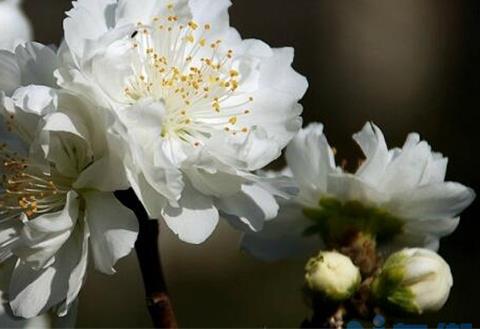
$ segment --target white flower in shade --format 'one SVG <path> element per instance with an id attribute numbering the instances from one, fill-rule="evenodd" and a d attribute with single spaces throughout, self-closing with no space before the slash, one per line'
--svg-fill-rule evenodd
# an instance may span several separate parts
<path id="1" fill-rule="evenodd" d="M 323 133 L 323 125 L 314 123 L 301 131 L 287 148 L 286 155 L 289 171 L 299 185 L 300 193 L 295 200 L 283 202 L 277 219 L 265 227 L 264 231 L 257 235 L 248 234 L 243 241 L 245 248 L 260 258 L 273 259 L 291 255 L 309 253 L 323 246 L 322 241 L 316 236 L 306 236 L 305 233 L 318 233 L 329 246 L 341 244 L 341 239 L 353 232 L 363 232 L 377 239 L 380 244 L 389 248 L 420 246 L 436 250 L 439 244 L 439 238 L 452 233 L 459 223 L 459 214 L 474 200 L 475 194 L 472 190 L 458 183 L 444 181 L 448 161 L 441 154 L 432 152 L 431 147 L 416 134 L 410 134 L 402 148 L 388 149 L 382 132 L 375 125 L 368 123 L 354 138 L 361 148 L 366 158 L 355 173 L 349 173 L 336 166 L 333 151 Z"/>
<path id="2" fill-rule="evenodd" d="M 22 11 L 20 6 L 21 4 L 21 0 L 0 0 L 0 49 L 12 50 L 15 49 L 18 44 L 32 40 L 32 28 L 29 21 Z"/>
<path id="3" fill-rule="evenodd" d="M 438 311 L 443 307 L 449 296 L 450 290 L 453 284 L 453 280 L 449 265 L 437 254 L 431 250 L 414 248 L 415 249 L 405 249 L 390 256 L 384 264 L 380 273 L 373 283 L 372 288 L 373 295 L 376 300 L 387 307 L 393 307 L 402 311 L 420 314 L 426 311 Z"/>
<path id="4" fill-rule="evenodd" d="M 310 259 L 306 266 L 306 273 L 305 278 L 308 289 L 313 293 L 317 293 L 329 299 L 337 301 L 342 301 L 348 299 L 356 292 L 360 285 L 361 281 L 361 275 L 359 270 L 353 263 L 350 258 L 340 253 L 333 251 L 322 251 L 316 256 Z"/>
<path id="5" fill-rule="evenodd" d="M 105 138 L 105 124 L 109 119 L 95 112 L 95 108 L 89 101 L 56 89 L 52 77 L 57 59 L 52 50 L 37 44 L 27 44 L 16 49 L 16 55 L 6 52 L 0 52 L 0 75 L 11 77 L 2 93 L 0 106 L 2 117 L 1 123 L 0 170 L 2 177 L 0 188 L 0 259 L 6 268 L 11 267 L 10 284 L 6 297 L 15 316 L 31 318 L 56 306 L 59 316 L 65 315 L 77 296 L 85 278 L 89 248 L 96 268 L 105 274 L 113 274 L 116 261 L 130 253 L 137 236 L 138 225 L 134 214 L 115 198 L 112 191 L 128 187 L 124 174 L 110 164 L 117 162 L 109 150 L 114 147 Z M 18 84 L 16 89 L 13 82 Z"/>
<path id="6" fill-rule="evenodd" d="M 59 70 L 58 77 L 63 87 L 88 95 L 107 110 L 114 112 L 124 129 L 118 131 L 126 139 L 130 149 L 124 160 L 130 183 L 152 218 L 164 218 L 169 227 L 184 241 L 198 243 L 204 241 L 216 227 L 220 212 L 229 219 L 240 218 L 236 223 L 256 231 L 261 229 L 265 220 L 275 217 L 278 207 L 273 194 L 287 195 L 277 188 L 275 179 L 266 182 L 249 173 L 265 166 L 280 155 L 282 150 L 301 127 L 300 113 L 302 109 L 298 102 L 308 87 L 306 80 L 292 69 L 293 50 L 288 48 L 273 49 L 259 40 L 242 40 L 236 31 L 229 26 L 228 8 L 231 3 L 227 0 L 101 0 L 78 0 L 64 22 L 66 44 L 69 52 L 64 52 L 65 66 Z"/>

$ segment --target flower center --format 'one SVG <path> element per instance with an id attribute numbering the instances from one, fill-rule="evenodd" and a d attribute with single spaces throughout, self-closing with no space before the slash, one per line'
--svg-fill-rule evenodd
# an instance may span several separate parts
<path id="1" fill-rule="evenodd" d="M 24 158 L 8 150 L 6 144 L 0 145 L 0 171 L 2 174 L 2 179 L 0 183 L 0 222 L 12 219 L 18 219 L 23 213 L 30 219 L 39 215 L 60 210 L 65 206 L 67 193 L 71 188 L 72 181 L 59 174 L 51 165 L 48 171 L 38 165 L 31 164 Z"/>
<path id="2" fill-rule="evenodd" d="M 124 91 L 127 101 L 132 104 L 144 99 L 162 102 L 165 108 L 165 116 L 162 123 L 161 137 L 176 135 L 185 141 L 197 146 L 212 134 L 214 130 L 220 130 L 233 135 L 249 132 L 249 128 L 241 125 L 241 117 L 251 112 L 250 104 L 254 99 L 246 93 L 239 91 L 242 79 L 235 60 L 233 50 L 221 51 L 222 40 L 209 41 L 208 36 L 212 28 L 208 23 L 201 27 L 194 21 L 182 22 L 175 14 L 172 6 L 168 6 L 170 15 L 163 17 L 153 17 L 151 25 L 138 24 L 138 28 L 131 38 L 135 56 L 132 65 L 134 75 L 128 78 Z"/>
<path id="3" fill-rule="evenodd" d="M 378 239 L 379 242 L 385 241 L 402 232 L 405 221 L 380 208 L 370 206 L 354 200 L 343 202 L 334 198 L 326 197 L 319 199 L 319 208 L 307 208 L 303 210 L 304 214 L 312 221 L 313 225 L 307 229 L 306 234 L 311 235 L 319 234 L 327 244 L 338 245 L 343 243 L 346 238 L 347 240 L 358 233 L 368 234 Z"/>

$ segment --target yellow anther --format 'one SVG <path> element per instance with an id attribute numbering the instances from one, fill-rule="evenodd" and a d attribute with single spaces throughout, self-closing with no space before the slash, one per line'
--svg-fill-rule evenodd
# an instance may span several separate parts
<path id="1" fill-rule="evenodd" d="M 198 28 L 198 24 L 196 22 L 192 21 L 191 20 L 188 24 L 188 25 L 192 30 L 196 30 Z"/>

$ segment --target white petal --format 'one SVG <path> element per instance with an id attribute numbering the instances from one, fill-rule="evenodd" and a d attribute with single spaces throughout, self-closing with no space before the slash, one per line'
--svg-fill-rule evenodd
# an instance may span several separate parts
<path id="1" fill-rule="evenodd" d="M 13 255 L 13 251 L 20 241 L 20 237 L 21 231 L 23 225 L 22 222 L 16 219 L 13 219 L 0 223 L 0 265 L 4 261 L 8 259 Z M 2 290 L 0 284 L 0 291 Z"/>
<path id="2" fill-rule="evenodd" d="M 254 99 L 252 103 L 252 113 L 239 119 L 239 125 L 254 126 L 260 127 L 266 131 L 269 139 L 276 142 L 280 148 L 285 147 L 295 135 L 301 127 L 302 123 L 300 115 L 302 111 L 302 106 L 297 103 L 303 96 L 307 89 L 308 84 L 305 78 L 294 71 L 291 66 L 294 54 L 293 49 L 287 48 L 280 49 L 272 49 L 272 56 L 262 61 L 260 67 L 258 86 L 252 95 Z"/>
<path id="3" fill-rule="evenodd" d="M 167 2 L 166 1 L 150 0 L 138 0 L 134 1 L 126 0 L 119 0 L 118 4 L 118 8 L 116 16 L 117 23 L 118 25 L 127 24 L 136 24 L 137 22 L 141 22 L 145 24 L 149 24 L 155 16 L 161 16 L 168 13 L 167 6 L 170 3 L 174 5 L 173 9 L 176 15 L 181 17 L 187 15 L 189 16 L 188 4 L 188 0 L 175 0 Z"/>
<path id="4" fill-rule="evenodd" d="M 242 185 L 242 191 L 233 196 L 221 198 L 215 203 L 222 212 L 223 213 L 234 216 L 248 227 L 248 229 L 258 232 L 263 228 L 265 221 L 275 218 L 277 215 L 279 206 L 272 194 L 271 194 L 256 184 Z"/>
<path id="5" fill-rule="evenodd" d="M 266 131 L 262 128 L 256 127 L 249 132 L 248 137 L 237 153 L 238 157 L 247 163 L 247 169 L 251 171 L 257 170 L 262 168 L 281 155 L 281 151 L 284 145 L 279 144 L 276 140 L 272 139 Z"/>
<path id="6" fill-rule="evenodd" d="M 50 326 L 48 314 L 44 314 L 34 318 L 30 319 L 25 319 L 15 318 L 11 316 L 11 312 L 8 305 L 0 304 L 0 328 L 11 328 L 34 329 L 46 329 L 51 328 Z"/>
<path id="7" fill-rule="evenodd" d="M 392 212 L 407 218 L 424 219 L 451 218 L 456 216 L 472 203 L 475 197 L 475 191 L 458 183 L 448 182 L 443 183 L 437 183 L 419 187 L 395 196 L 388 205 Z"/>
<path id="8" fill-rule="evenodd" d="M 381 189 L 392 193 L 405 191 L 418 185 L 421 181 L 430 158 L 431 158 L 431 148 L 426 142 L 422 141 L 416 144 L 417 139 L 416 135 L 410 135 L 402 151 L 388 166 L 385 171 L 385 175 L 381 183 Z"/>
<path id="9" fill-rule="evenodd" d="M 119 259 L 129 254 L 134 246 L 138 233 L 138 223 L 135 215 L 132 211 L 121 204 L 112 193 L 89 192 L 84 195 L 86 203 L 86 216 L 90 230 L 92 250 L 96 268 L 104 273 L 109 274 L 115 273 L 114 266 Z"/>
<path id="10" fill-rule="evenodd" d="M 183 241 L 194 244 L 199 244 L 204 242 L 212 233 L 215 229 L 218 223 L 219 217 L 218 211 L 213 204 L 211 198 L 204 196 L 188 187 L 183 192 L 182 197 L 179 201 L 179 208 L 168 206 L 163 210 L 163 216 L 169 228 Z"/>
<path id="11" fill-rule="evenodd" d="M 0 75 L 3 79 L 0 79 L 0 89 L 8 96 L 12 94 L 21 84 L 21 71 L 14 54 L 10 52 L 4 50 L 0 50 Z"/>
<path id="12" fill-rule="evenodd" d="M 312 197 L 317 198 L 319 193 L 325 193 L 327 189 L 327 175 L 335 170 L 335 165 L 333 153 L 323 133 L 323 125 L 319 124 L 310 124 L 307 128 L 302 130 L 292 141 L 286 149 L 286 158 L 288 165 L 300 187 L 302 193 L 312 195 Z"/>
<path id="13" fill-rule="evenodd" d="M 262 171 L 258 172 L 258 175 L 243 174 L 242 176 L 253 182 L 266 191 L 275 196 L 285 199 L 290 199 L 298 195 L 299 191 L 298 185 L 292 177 L 292 175 L 288 168 L 278 173 L 273 171 L 269 172 Z"/>
<path id="14" fill-rule="evenodd" d="M 356 175 L 365 181 L 375 186 L 383 176 L 387 165 L 390 159 L 389 152 L 383 135 L 380 129 L 375 125 L 371 123 L 367 123 L 361 131 L 353 136 L 354 140 L 358 143 L 366 157 L 366 161 L 362 164 L 356 173 Z"/>
<path id="15" fill-rule="evenodd" d="M 0 37 L 0 48 L 3 49 L 13 50 L 18 44 L 32 39 L 32 28 L 28 19 L 24 14 L 21 9 L 19 1 L 15 0 L 8 0 L 0 2 L 0 31 L 2 31 L 2 35 Z"/>
<path id="16" fill-rule="evenodd" d="M 79 202 L 78 195 L 74 192 L 70 192 L 67 197 L 65 208 L 61 211 L 56 213 L 48 213 L 26 222 L 23 228 L 21 235 L 22 245 L 13 252 L 28 266 L 37 269 L 47 266 L 53 262 L 56 254 L 64 245 L 69 238 L 77 222 L 79 211 Z"/>
<path id="17" fill-rule="evenodd" d="M 89 141 L 90 137 L 88 129 L 85 122 L 74 117 L 71 117 L 65 113 L 60 112 L 56 112 L 49 115 L 43 128 L 45 130 L 51 132 L 65 132 L 79 137 L 84 140 Z"/>
<path id="18" fill-rule="evenodd" d="M 443 157 L 441 154 L 437 154 L 433 153 L 431 158 L 429 160 L 426 167 L 422 178 L 419 185 L 425 185 L 431 183 L 436 183 L 443 182 L 445 179 L 447 168 L 448 163 L 448 159 Z"/>
<path id="19" fill-rule="evenodd" d="M 134 173 L 127 167 L 127 176 L 135 193 L 145 208 L 150 218 L 161 218 L 162 214 L 163 208 L 167 205 L 168 201 L 164 196 L 152 188 L 150 184 L 146 180 L 143 174 L 138 174 Z"/>
<path id="20" fill-rule="evenodd" d="M 58 310 L 58 315 L 64 318 L 71 307 L 76 307 L 75 303 L 82 287 L 85 277 L 87 268 L 88 254 L 89 250 L 88 245 L 90 235 L 88 225 L 84 222 L 82 222 L 83 227 L 77 231 L 81 231 L 83 228 L 83 233 L 77 233 L 74 237 L 77 239 L 75 247 L 69 246 L 71 253 L 75 253 L 74 248 L 81 248 L 81 251 L 78 262 L 72 269 L 68 279 L 68 288 L 65 300 L 60 306 Z M 69 321 L 76 321 L 74 319 Z M 68 315 L 69 318 L 72 315 Z"/>
<path id="21" fill-rule="evenodd" d="M 210 173 L 203 169 L 189 168 L 186 171 L 190 181 L 195 189 L 206 195 L 217 197 L 227 197 L 239 192 L 241 189 L 242 185 L 246 180 L 241 176 L 218 171 L 215 173 Z"/>
<path id="22" fill-rule="evenodd" d="M 13 274 L 9 292 L 10 304 L 12 311 L 16 316 L 30 318 L 44 312 L 52 307 L 65 302 L 70 303 L 75 299 L 83 280 L 85 273 L 85 267 L 84 260 L 86 256 L 84 249 L 86 236 L 86 233 L 82 225 L 76 229 L 67 242 L 59 251 L 56 256 L 54 264 L 44 269 L 36 271 L 20 260 L 18 261 Z M 62 305 L 61 310 L 66 310 L 69 305 Z"/>
<path id="23" fill-rule="evenodd" d="M 13 314 L 20 317 L 29 318 L 36 316 L 49 306 L 49 300 L 51 295 L 53 295 L 53 289 L 52 285 L 56 272 L 56 268 L 52 267 L 37 271 L 34 270 L 19 261 L 13 274 L 10 289 L 10 304 Z M 56 296 L 53 304 L 59 303 L 61 300 L 61 296 Z"/>
<path id="24" fill-rule="evenodd" d="M 22 46 L 17 47 L 15 51 L 19 67 L 21 68 L 22 76 L 22 85 L 26 86 L 29 85 L 41 85 L 54 88 L 57 87 L 56 80 L 54 76 L 54 72 L 59 66 L 59 61 L 56 54 L 50 47 L 34 42 L 30 42 Z"/>
<path id="25" fill-rule="evenodd" d="M 217 39 L 221 38 L 221 36 L 229 27 L 229 20 L 228 9 L 232 4 L 230 0 L 190 0 L 189 3 L 194 20 L 202 25 L 205 24 L 210 24 L 211 28 L 212 38 Z"/>
<path id="26" fill-rule="evenodd" d="M 115 153 L 113 152 L 114 148 L 113 149 L 114 142 L 108 148 L 104 155 L 84 170 L 82 172 L 76 181 L 74 185 L 75 188 L 88 188 L 106 192 L 109 191 L 123 190 L 128 188 L 129 186 L 124 166 L 119 164 L 122 163 L 121 154 Z M 123 145 L 119 145 L 117 150 L 123 150 Z"/>
<path id="27" fill-rule="evenodd" d="M 28 86 L 17 89 L 12 97 L 14 104 L 25 112 L 41 116 L 56 110 L 58 100 L 57 99 L 55 91 L 49 87 L 33 85 Z"/>
<path id="28" fill-rule="evenodd" d="M 78 56 L 83 56 L 89 41 L 98 39 L 104 33 L 114 24 L 114 11 L 116 7 L 116 0 L 80 0 L 73 3 L 74 8 L 67 13 L 68 17 L 64 21 L 65 40 L 72 51 Z"/>
<path id="29" fill-rule="evenodd" d="M 254 256 L 262 260 L 273 261 L 291 257 L 304 257 L 315 252 L 322 247 L 322 243 L 318 237 L 304 237 L 303 232 L 313 223 L 303 215 L 301 206 L 291 202 L 282 202 L 278 217 L 266 224 L 262 231 L 255 233 L 248 233 L 244 235 L 242 242 L 242 248 L 246 250 Z"/>
<path id="30" fill-rule="evenodd" d="M 385 202 L 389 200 L 389 196 L 379 191 L 374 187 L 361 180 L 357 177 L 350 174 L 339 173 L 329 175 L 328 180 L 328 194 L 329 194 L 340 200 L 345 201 L 355 200 L 363 202 L 373 205 Z"/>
<path id="31" fill-rule="evenodd" d="M 406 223 L 405 234 L 421 235 L 429 237 L 433 237 L 440 238 L 449 235 L 455 231 L 459 224 L 461 218 L 457 217 L 456 218 L 436 219 L 432 220 L 428 220 L 410 221 Z"/>

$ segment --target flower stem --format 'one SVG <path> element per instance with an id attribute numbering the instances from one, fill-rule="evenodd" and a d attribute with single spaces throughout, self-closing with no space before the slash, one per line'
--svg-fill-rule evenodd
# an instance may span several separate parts
<path id="1" fill-rule="evenodd" d="M 132 190 L 115 192 L 120 201 L 134 211 L 139 221 L 139 235 L 135 246 L 141 270 L 146 296 L 147 306 L 155 328 L 178 328 L 177 322 L 170 298 L 167 289 L 162 267 L 159 244 L 159 223 L 155 220 L 150 220 L 144 208 Z"/>

